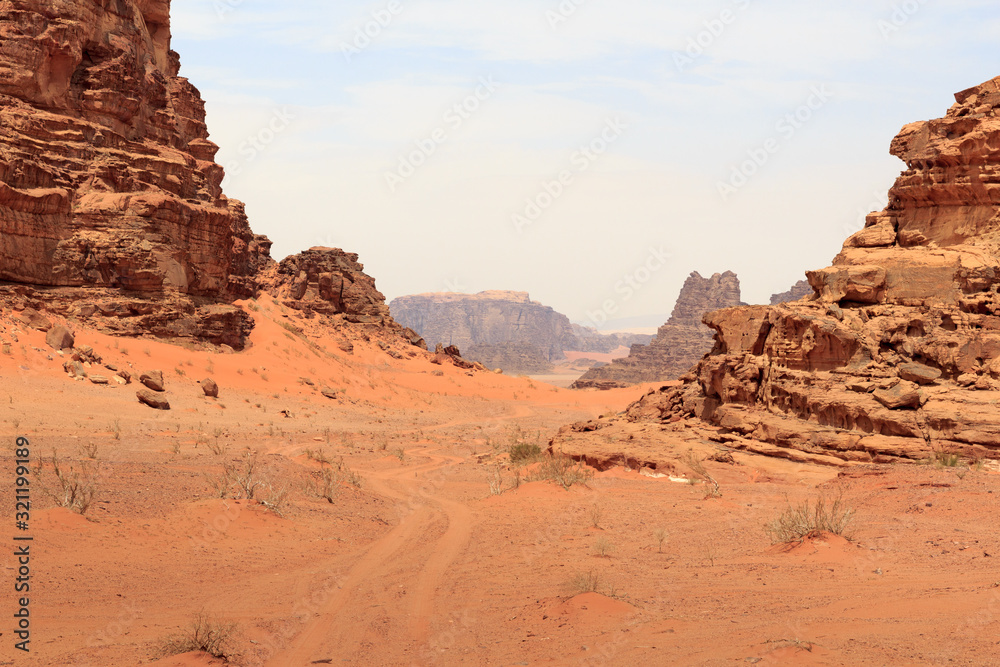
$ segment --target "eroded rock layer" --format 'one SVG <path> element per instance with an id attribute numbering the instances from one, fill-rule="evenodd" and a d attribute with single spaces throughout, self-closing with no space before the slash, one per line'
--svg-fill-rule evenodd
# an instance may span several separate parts
<path id="1" fill-rule="evenodd" d="M 770 447 L 780 455 L 826 457 L 859 462 L 930 458 L 942 451 L 972 458 L 1000 456 L 1000 292 L 1000 77 L 956 95 L 957 102 L 942 119 L 907 125 L 892 143 L 891 152 L 908 166 L 890 191 L 888 208 L 870 215 L 863 230 L 849 238 L 831 267 L 808 274 L 816 299 L 769 307 L 746 307 L 711 313 L 704 321 L 715 330 L 715 348 L 686 376 L 684 386 L 650 393 L 627 410 L 626 420 L 683 423 L 692 420 L 716 427 L 719 440 L 740 448 Z"/>
<path id="2" fill-rule="evenodd" d="M 734 272 L 728 272 L 705 278 L 694 271 L 685 282 L 670 318 L 660 329 L 649 345 L 633 345 L 628 357 L 614 360 L 611 364 L 592 369 L 574 383 L 573 388 L 582 389 L 591 388 L 608 389 L 648 382 L 675 380 L 690 369 L 695 362 L 712 348 L 712 331 L 701 322 L 706 312 L 742 304 L 739 279 Z"/>
<path id="3" fill-rule="evenodd" d="M 223 169 L 213 161 L 218 147 L 209 140 L 200 93 L 179 73 L 179 56 L 170 49 L 169 0 L 75 0 L 47 3 L 31 0 L 0 3 L 0 281 L 33 287 L 15 298 L 31 298 L 49 308 L 76 318 L 99 312 L 98 326 L 117 319 L 117 330 L 143 332 L 150 314 L 183 334 L 197 335 L 203 321 L 218 321 L 222 308 L 227 326 L 244 326 L 246 321 L 227 302 L 254 294 L 256 273 L 269 263 L 269 241 L 251 232 L 242 203 L 226 198 L 221 189 Z M 125 295 L 123 304 L 104 307 L 115 290 Z"/>

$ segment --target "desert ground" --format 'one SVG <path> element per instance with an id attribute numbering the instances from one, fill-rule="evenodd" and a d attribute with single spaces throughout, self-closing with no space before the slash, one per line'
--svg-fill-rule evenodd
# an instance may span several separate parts
<path id="1" fill-rule="evenodd" d="M 677 461 L 667 469 L 573 469 L 581 478 L 569 485 L 545 478 L 544 462 L 510 462 L 510 446 L 537 444 L 543 451 L 560 426 L 622 410 L 650 388 L 578 393 L 531 380 L 432 364 L 427 357 L 393 359 L 374 342 L 357 341 L 350 354 L 299 322 L 308 335 L 292 335 L 281 307 L 265 298 L 250 305 L 257 323 L 248 350 L 232 353 L 77 331 L 77 345 L 91 345 L 104 363 L 138 374 L 161 369 L 172 410 L 156 411 L 136 402 L 136 383 L 100 385 L 68 378 L 61 357 L 8 313 L 0 314 L 0 330 L 15 341 L 0 357 L 0 436 L 3 440 L 2 512 L 14 521 L 15 437 L 29 438 L 33 466 L 43 465 L 31 478 L 31 653 L 25 659 L 4 636 L 0 665 L 224 665 L 201 651 L 165 656 L 199 617 L 225 631 L 223 651 L 231 664 L 297 667 L 314 664 L 397 665 L 1000 665 L 1000 536 L 995 529 L 1000 477 L 990 466 L 917 465 L 824 467 L 721 450 L 705 442 L 722 460 L 703 462 L 720 493 L 684 463 L 691 455 L 672 445 L 668 427 L 643 425 Z M 787 506 L 836 498 L 854 513 L 844 537 L 826 533 L 775 546 L 765 529 Z M 83 515 L 59 506 L 52 454 L 69 480 L 75 476 L 96 492 Z M 224 467 L 240 472 L 254 452 L 260 486 L 251 500 L 219 497 Z M 9 586 L 18 568 L 11 548 L 0 559 Z M 209 376 L 219 383 L 219 398 L 205 397 L 197 381 Z M 328 399 L 321 386 L 340 392 Z"/>

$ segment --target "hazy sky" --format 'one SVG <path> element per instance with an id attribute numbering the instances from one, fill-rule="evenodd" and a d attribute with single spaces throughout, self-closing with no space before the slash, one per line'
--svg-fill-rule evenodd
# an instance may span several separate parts
<path id="1" fill-rule="evenodd" d="M 645 316 L 649 325 L 664 321 L 687 274 L 734 270 L 741 278 L 745 301 L 762 302 L 803 277 L 804 270 L 826 267 L 868 211 L 880 209 L 902 163 L 887 154 L 890 141 L 905 123 L 943 116 L 956 92 L 999 75 L 1000 10 L 988 0 L 841 0 L 835 3 L 794 0 L 495 0 L 283 0 L 173 0 L 173 47 L 181 54 L 183 74 L 199 87 L 207 103 L 209 128 L 227 172 L 226 193 L 246 202 L 252 227 L 273 239 L 276 259 L 318 244 L 356 252 L 387 297 L 434 291 L 522 290 L 580 322 Z"/>

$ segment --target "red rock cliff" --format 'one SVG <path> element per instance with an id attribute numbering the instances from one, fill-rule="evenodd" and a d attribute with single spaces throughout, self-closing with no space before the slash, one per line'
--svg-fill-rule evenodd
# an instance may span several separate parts
<path id="1" fill-rule="evenodd" d="M 179 56 L 170 49 L 169 0 L 0 0 L 0 305 L 50 310 L 111 333 L 198 339 L 242 347 L 253 320 L 231 302 L 269 288 L 278 295 L 285 282 L 319 282 L 312 310 L 376 324 L 391 324 L 384 299 L 353 256 L 337 250 L 308 251 L 277 265 L 269 258 L 270 241 L 252 233 L 242 204 L 222 193 L 223 168 L 214 161 L 218 147 L 209 140 L 203 102 L 197 89 L 179 74 Z"/>

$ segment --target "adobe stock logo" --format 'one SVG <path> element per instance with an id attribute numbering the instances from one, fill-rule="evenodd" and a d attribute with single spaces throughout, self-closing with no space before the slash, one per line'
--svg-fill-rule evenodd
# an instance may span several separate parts
<path id="1" fill-rule="evenodd" d="M 607 323 L 611 317 L 619 313 L 621 306 L 629 301 L 651 281 L 654 275 L 666 266 L 671 255 L 664 250 L 662 246 L 658 248 L 650 246 L 646 260 L 630 272 L 623 275 L 622 279 L 615 284 L 614 290 L 618 297 L 606 299 L 598 311 L 587 311 L 587 317 L 594 327 L 599 329 Z"/>
<path id="2" fill-rule="evenodd" d="M 397 168 L 393 171 L 385 171 L 384 176 L 389 189 L 393 193 L 437 152 L 438 147 L 447 142 L 450 137 L 448 128 L 453 132 L 462 127 L 497 91 L 498 85 L 491 76 L 478 79 L 480 84 L 473 93 L 451 106 L 442 119 L 445 125 L 435 128 L 426 137 L 414 141 L 414 149 L 407 153 L 399 156 Z"/>
<path id="3" fill-rule="evenodd" d="M 362 26 L 358 26 L 355 30 L 354 38 L 350 44 L 343 41 L 340 45 L 340 50 L 349 64 L 355 56 L 359 55 L 366 49 L 391 25 L 394 20 L 403 10 L 402 4 L 397 0 L 390 0 L 384 9 L 379 9 L 372 12 L 370 20 Z"/>
<path id="4" fill-rule="evenodd" d="M 567 190 L 575 182 L 575 173 L 584 173 L 608 151 L 612 145 L 620 139 L 628 125 L 618 118 L 607 121 L 601 133 L 587 144 L 581 146 L 570 158 L 572 169 L 562 170 L 551 180 L 542 182 L 539 193 L 525 200 L 525 205 L 521 212 L 512 214 L 511 219 L 515 229 L 520 235 L 529 226 L 535 223 Z"/>
<path id="5" fill-rule="evenodd" d="M 819 86 L 812 86 L 806 102 L 795 110 L 786 114 L 775 123 L 775 130 L 781 137 L 769 137 L 761 146 L 747 150 L 748 159 L 733 168 L 729 180 L 717 182 L 717 190 L 723 201 L 727 201 L 750 182 L 751 178 L 767 165 L 775 154 L 779 152 L 783 144 L 793 139 L 796 135 L 835 95 L 827 89 L 826 83 Z"/>

